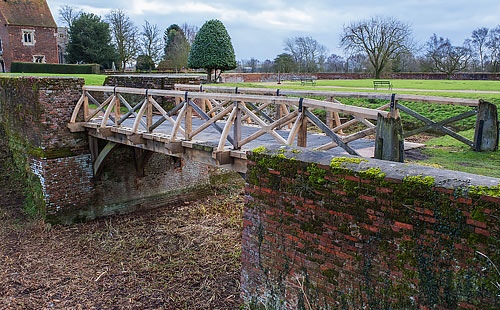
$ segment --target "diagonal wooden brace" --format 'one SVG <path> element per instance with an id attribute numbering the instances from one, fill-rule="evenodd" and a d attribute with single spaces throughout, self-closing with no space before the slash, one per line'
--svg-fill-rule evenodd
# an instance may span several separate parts
<path id="1" fill-rule="evenodd" d="M 453 131 L 445 127 L 414 111 L 400 104 L 397 104 L 397 108 L 413 117 L 414 117 L 422 121 L 432 128 L 433 128 L 442 132 L 469 146 L 473 147 L 474 143 L 468 139 Z"/>

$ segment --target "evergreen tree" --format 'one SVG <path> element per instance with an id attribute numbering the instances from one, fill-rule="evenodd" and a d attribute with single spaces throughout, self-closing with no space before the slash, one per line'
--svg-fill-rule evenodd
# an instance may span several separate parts
<path id="1" fill-rule="evenodd" d="M 202 68 L 206 69 L 209 81 L 211 81 L 211 74 L 214 69 L 217 75 L 217 70 L 220 70 L 219 76 L 222 71 L 237 68 L 234 51 L 230 38 L 225 27 L 221 21 L 217 20 L 208 20 L 202 27 L 197 34 L 191 48 L 188 60 L 188 66 L 195 69 Z M 218 76 L 215 76 L 215 80 L 217 80 Z"/>
<path id="2" fill-rule="evenodd" d="M 279 72 L 284 73 L 297 72 L 298 66 L 294 58 L 291 54 L 286 53 L 282 53 L 277 56 L 274 60 L 274 71 L 276 72 L 281 71 Z"/>
<path id="3" fill-rule="evenodd" d="M 164 38 L 165 42 L 165 56 L 164 58 L 165 62 L 164 67 L 172 69 L 177 69 L 186 68 L 187 66 L 189 51 L 190 46 L 183 32 L 179 26 L 173 23 L 165 32 Z"/>
<path id="4" fill-rule="evenodd" d="M 113 61 L 117 61 L 117 54 L 111 42 L 111 38 L 109 26 L 106 22 L 102 21 L 99 16 L 91 13 L 82 13 L 78 18 L 74 19 L 70 27 L 69 32 L 70 39 L 67 48 L 67 59 L 69 63 L 97 63 L 107 69 L 111 68 Z"/>

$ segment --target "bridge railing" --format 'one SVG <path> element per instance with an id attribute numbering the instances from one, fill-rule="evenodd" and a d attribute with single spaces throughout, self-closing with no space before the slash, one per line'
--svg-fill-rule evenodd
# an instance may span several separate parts
<path id="1" fill-rule="evenodd" d="M 233 150 L 238 150 L 247 144 L 266 134 L 272 136 L 279 144 L 294 144 L 296 139 L 298 146 L 307 147 L 308 123 L 316 127 L 315 132 L 322 132 L 332 140 L 328 143 L 323 145 L 317 149 L 328 149 L 339 145 L 350 154 L 359 155 L 348 143 L 374 133 L 375 125 L 368 120 L 376 120 L 379 115 L 387 117 L 389 113 L 385 111 L 347 105 L 339 103 L 299 97 L 269 96 L 235 93 L 214 93 L 194 91 L 165 90 L 99 86 L 84 86 L 82 95 L 73 112 L 69 127 L 74 130 L 80 130 L 84 124 L 92 123 L 104 135 L 111 135 L 113 131 L 120 129 L 128 135 L 130 141 L 143 142 L 145 137 L 158 132 L 158 128 L 165 122 L 169 122 L 171 127 L 170 134 L 160 134 L 171 142 L 182 141 L 190 141 L 210 127 L 215 128 L 219 135 L 216 151 L 224 151 L 227 141 L 233 146 Z M 331 130 L 312 110 L 319 110 L 350 115 L 355 119 L 365 124 L 368 128 L 346 136 L 341 136 L 335 132 L 342 129 L 345 124 Z M 155 97 L 175 98 L 176 106 L 167 112 L 157 101 Z M 125 94 L 144 96 L 142 100 L 136 104 L 130 103 L 124 98 Z M 250 124 L 259 130 L 243 137 L 242 127 Z M 194 126 L 193 117 L 201 118 L 203 122 Z M 286 127 L 288 133 L 284 136 L 276 131 Z M 83 122 L 77 120 L 83 109 Z M 100 103 L 96 98 L 103 98 Z M 97 92 L 101 96 L 94 96 Z M 122 106 L 126 112 L 122 113 Z"/>
<path id="2" fill-rule="evenodd" d="M 186 91 L 199 91 L 223 93 L 237 92 L 242 94 L 288 96 L 303 96 L 324 97 L 333 104 L 340 104 L 339 98 L 355 98 L 385 100 L 391 102 L 378 108 L 380 110 L 391 109 L 392 115 L 398 115 L 402 112 L 424 123 L 422 126 L 413 130 L 404 132 L 403 136 L 406 138 L 430 130 L 439 131 L 454 138 L 478 151 L 483 150 L 494 150 L 498 145 L 498 129 L 497 110 L 496 106 L 478 99 L 455 98 L 421 95 L 382 93 L 309 90 L 281 89 L 240 87 L 193 85 L 176 84 L 174 89 Z M 464 112 L 444 120 L 434 121 L 402 104 L 401 101 L 437 104 L 458 105 L 472 108 L 468 111 Z M 477 115 L 474 142 L 447 127 L 448 124 Z M 341 129 L 345 129 L 360 122 L 370 127 L 366 120 L 358 117 L 344 123 L 341 122 L 338 111 L 329 111 L 327 115 L 326 122 L 332 131 L 342 133 Z M 489 127 L 487 134 L 485 131 L 485 127 Z M 489 137 L 484 141 L 485 134 Z"/>

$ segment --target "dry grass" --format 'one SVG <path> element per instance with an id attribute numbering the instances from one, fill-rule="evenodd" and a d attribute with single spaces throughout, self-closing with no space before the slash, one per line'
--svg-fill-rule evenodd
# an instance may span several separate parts
<path id="1" fill-rule="evenodd" d="M 241 183 L 217 187 L 217 194 L 205 200 L 178 206 L 168 206 L 147 213 L 113 217 L 75 226 L 49 226 L 40 221 L 28 222 L 16 220 L 9 210 L 0 207 L 0 241 L 0 309 L 236 309 L 240 303 L 239 297 L 241 218 L 243 202 Z"/>

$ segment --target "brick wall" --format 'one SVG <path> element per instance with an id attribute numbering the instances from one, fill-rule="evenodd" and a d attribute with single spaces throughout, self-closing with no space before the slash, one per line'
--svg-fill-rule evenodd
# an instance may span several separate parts
<path id="1" fill-rule="evenodd" d="M 336 158 L 327 152 L 296 150 L 288 147 L 249 154 L 244 215 L 241 288 L 243 300 L 259 309 L 496 309 L 500 307 L 499 290 L 493 284 L 500 276 L 489 261 L 476 251 L 486 254 L 498 267 L 500 263 L 499 245 L 500 188 L 498 179 L 426 167 L 374 160 L 362 160 L 354 158 Z"/>
<path id="2" fill-rule="evenodd" d="M 174 89 L 174 84 L 200 84 L 202 79 L 198 76 L 190 76 L 168 75 L 159 75 L 157 74 L 145 75 L 139 74 L 141 75 L 115 75 L 107 76 L 104 83 L 105 86 L 119 86 L 124 87 L 145 88 L 149 88 L 170 90 Z"/>
<path id="3" fill-rule="evenodd" d="M 214 169 L 207 166 L 189 161 L 180 162 L 172 157 L 160 154 L 154 154 L 144 168 L 144 176 L 136 170 L 133 147 L 121 146 L 105 161 L 101 175 L 97 178 L 93 176 L 92 159 L 88 147 L 88 138 L 86 133 L 70 133 L 66 126 L 70 119 L 73 109 L 81 94 L 84 79 L 68 78 L 43 78 L 29 77 L 17 78 L 0 78 L 0 131 L 4 137 L 0 142 L 0 147 L 9 151 L 12 156 L 12 166 L 18 179 L 24 184 L 25 208 L 29 213 L 40 215 L 55 223 L 67 223 L 92 219 L 96 217 L 152 208 L 167 204 L 201 197 L 210 191 L 209 180 Z M 106 142 L 100 140 L 100 147 L 103 148 Z"/>
<path id="4" fill-rule="evenodd" d="M 105 86 L 116 86 L 138 88 L 147 88 L 156 89 L 173 90 L 175 84 L 199 84 L 206 78 L 199 76 L 164 75 L 154 74 L 139 74 L 135 75 L 115 75 L 107 76 L 104 83 Z M 175 98 L 159 97 L 154 96 L 154 99 L 162 105 L 167 111 L 174 107 L 175 102 Z M 127 101 L 133 102 L 137 102 L 144 98 L 140 96 L 128 95 L 124 95 Z"/>
<path id="5" fill-rule="evenodd" d="M 370 79 L 375 78 L 369 73 L 284 73 L 280 75 L 282 81 L 289 81 L 295 77 L 311 77 L 315 79 L 322 80 L 347 79 Z M 240 83 L 263 82 L 278 82 L 278 73 L 224 73 L 221 80 L 225 83 Z M 446 80 L 448 75 L 440 73 L 392 73 L 381 77 L 381 79 L 413 79 L 436 80 Z M 458 73 L 451 76 L 451 80 L 500 80 L 500 74 L 494 73 Z"/>
<path id="6" fill-rule="evenodd" d="M 0 26 L 0 35 L 2 39 L 3 47 L 3 57 L 7 72 L 10 72 L 10 66 L 12 62 L 33 62 L 33 55 L 41 55 L 45 56 L 46 63 L 59 63 L 57 40 L 56 35 L 57 28 L 39 27 L 25 26 L 7 25 L 4 19 L 0 17 L 0 21 L 3 20 Z M 35 45 L 24 45 L 22 41 L 22 30 L 34 30 L 34 35 Z"/>

